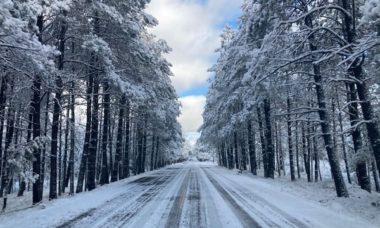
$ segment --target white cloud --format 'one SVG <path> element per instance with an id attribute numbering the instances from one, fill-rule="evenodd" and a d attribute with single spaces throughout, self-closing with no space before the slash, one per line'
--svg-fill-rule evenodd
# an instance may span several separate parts
<path id="1" fill-rule="evenodd" d="M 189 96 L 185 97 L 179 98 L 182 105 L 181 112 L 182 110 L 182 114 L 179 118 L 179 121 L 181 124 L 184 132 L 196 132 L 198 129 L 203 123 L 202 113 L 206 102 L 206 100 L 205 96 Z"/>
<path id="2" fill-rule="evenodd" d="M 219 36 L 221 32 L 221 25 L 232 18 L 236 18 L 240 11 L 241 0 L 210 0 L 206 1 L 194 0 L 152 0 L 148 6 L 147 11 L 159 20 L 160 24 L 151 31 L 159 37 L 166 40 L 173 49 L 173 52 L 168 55 L 168 59 L 173 65 L 172 69 L 174 74 L 173 83 L 179 93 L 190 90 L 198 86 L 205 85 L 209 76 L 208 70 L 212 65 L 215 58 L 215 49 L 220 45 Z"/>

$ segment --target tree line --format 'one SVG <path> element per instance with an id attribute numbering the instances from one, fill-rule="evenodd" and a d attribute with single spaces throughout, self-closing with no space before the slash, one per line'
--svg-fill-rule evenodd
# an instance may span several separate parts
<path id="1" fill-rule="evenodd" d="M 220 57 L 211 70 L 215 75 L 211 80 L 211 84 L 204 113 L 204 123 L 200 130 L 202 134 L 199 142 L 216 152 L 221 166 L 244 170 L 249 169 L 255 176 L 263 168 L 263 175 L 268 178 L 285 175 L 289 165 L 290 177 L 293 182 L 305 173 L 309 182 L 322 180 L 320 161 L 327 159 L 338 197 L 348 197 L 347 183 L 357 182 L 362 189 L 370 192 L 374 189 L 379 192 L 380 188 L 378 179 L 380 163 L 379 95 L 379 28 L 380 2 L 376 0 L 299 0 L 295 1 L 281 0 L 245 0 L 242 7 L 243 13 L 236 31 L 227 26 L 223 32 L 221 46 L 218 50 Z M 356 174 L 354 180 L 351 174 Z"/>
<path id="2" fill-rule="evenodd" d="M 170 64 L 163 55 L 171 51 L 165 41 L 158 39 L 149 32 L 149 28 L 157 25 L 157 20 L 143 10 L 150 0 L 102 0 L 2 0 L 0 4 L 0 174 L 0 195 L 3 199 L 3 211 L 7 205 L 8 194 L 17 191 L 18 196 L 22 197 L 25 191 L 32 191 L 33 205 L 43 200 L 43 192 L 48 189 L 50 199 L 55 199 L 67 191 L 71 195 L 135 175 L 159 168 L 176 161 L 183 142 L 180 125 L 177 121 L 180 111 L 178 98 L 170 80 L 171 73 Z"/>

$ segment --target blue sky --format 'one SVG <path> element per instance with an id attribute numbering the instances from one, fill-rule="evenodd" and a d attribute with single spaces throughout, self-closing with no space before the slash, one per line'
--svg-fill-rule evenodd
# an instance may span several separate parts
<path id="1" fill-rule="evenodd" d="M 159 37 L 166 40 L 173 50 L 167 57 L 169 61 L 173 64 L 172 70 L 175 76 L 172 78 L 173 84 L 176 89 L 182 104 L 182 115 L 178 118 L 181 124 L 185 135 L 193 144 L 198 136 L 196 132 L 202 123 L 202 114 L 205 103 L 205 96 L 208 90 L 208 79 L 211 75 L 207 70 L 216 62 L 217 56 L 214 50 L 220 46 L 220 36 L 226 24 L 236 28 L 238 19 L 241 14 L 240 6 L 243 0 L 152 0 L 146 11 L 158 19 L 160 24 L 151 31 Z"/>

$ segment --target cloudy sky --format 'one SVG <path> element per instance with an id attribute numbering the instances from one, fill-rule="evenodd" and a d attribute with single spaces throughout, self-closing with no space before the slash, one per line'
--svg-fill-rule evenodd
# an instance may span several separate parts
<path id="1" fill-rule="evenodd" d="M 151 14 L 159 20 L 159 25 L 151 31 L 160 38 L 165 39 L 174 51 L 167 56 L 168 60 L 173 64 L 172 72 L 176 75 L 172 79 L 182 104 L 182 116 L 178 119 L 182 125 L 184 133 L 187 139 L 194 143 L 199 134 L 195 133 L 202 123 L 202 114 L 206 99 L 207 89 L 207 81 L 210 75 L 207 71 L 213 64 L 216 60 L 215 49 L 219 47 L 220 41 L 220 35 L 225 25 L 235 26 L 238 19 L 241 13 L 240 8 L 242 0 L 152 0 L 146 11 Z"/>

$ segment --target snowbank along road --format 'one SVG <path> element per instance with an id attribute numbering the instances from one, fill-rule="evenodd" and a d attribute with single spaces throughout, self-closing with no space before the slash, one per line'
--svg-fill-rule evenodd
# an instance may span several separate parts
<path id="1" fill-rule="evenodd" d="M 111 227 L 189 227 L 195 228 L 210 227 L 248 227 L 252 228 L 261 227 L 372 227 L 362 220 L 338 214 L 313 202 L 306 201 L 283 192 L 255 178 L 235 174 L 234 172 L 212 166 L 199 163 L 184 163 L 146 174 L 123 183 L 107 186 L 98 190 L 62 201 L 58 200 L 45 208 L 33 208 L 0 217 L 0 227 L 78 227 L 82 228 Z M 73 202 L 78 201 L 76 205 L 89 203 L 88 208 L 83 204 L 81 211 L 73 211 Z M 108 191 L 111 195 L 108 199 L 103 197 Z M 49 211 L 56 215 L 48 219 Z M 93 194 L 90 199 L 86 199 L 86 194 Z M 43 213 L 47 219 L 40 218 Z M 52 212 L 59 207 L 59 212 Z M 89 202 L 88 200 L 101 202 Z"/>

